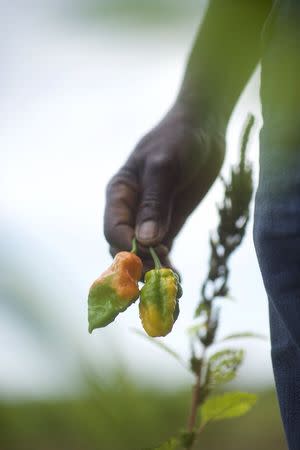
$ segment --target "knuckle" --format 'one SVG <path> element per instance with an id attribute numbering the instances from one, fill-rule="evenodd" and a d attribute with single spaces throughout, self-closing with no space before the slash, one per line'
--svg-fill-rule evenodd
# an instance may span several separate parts
<path id="1" fill-rule="evenodd" d="M 109 200 L 122 200 L 128 195 L 128 191 L 135 191 L 137 188 L 136 176 L 134 172 L 127 166 L 123 166 L 110 180 L 107 185 L 106 190 L 106 198 Z"/>
<path id="2" fill-rule="evenodd" d="M 157 197 L 156 193 L 154 193 L 148 192 L 145 197 L 146 198 L 143 198 L 140 205 L 140 210 L 141 208 L 144 212 L 148 210 L 151 211 L 159 209 L 160 205 L 160 202 L 158 198 Z"/>
<path id="3" fill-rule="evenodd" d="M 162 151 L 154 153 L 151 154 L 149 158 L 148 165 L 149 170 L 154 172 L 161 173 L 161 172 L 166 173 L 171 173 L 174 169 L 176 165 L 176 158 L 174 158 L 174 154 L 173 153 L 166 150 L 167 151 Z"/>
<path id="4" fill-rule="evenodd" d="M 153 220 L 159 222 L 161 221 L 163 207 L 162 204 L 158 198 L 150 195 L 145 196 L 141 201 L 137 215 L 137 223 L 140 223 L 149 220 Z"/>
<path id="5" fill-rule="evenodd" d="M 111 178 L 106 187 L 106 195 L 109 197 L 115 189 L 115 188 L 118 183 L 118 173 Z"/>

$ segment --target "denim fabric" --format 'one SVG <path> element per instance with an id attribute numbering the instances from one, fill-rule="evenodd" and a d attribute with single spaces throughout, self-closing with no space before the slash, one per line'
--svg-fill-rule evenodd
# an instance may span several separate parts
<path id="1" fill-rule="evenodd" d="M 275 380 L 282 418 L 290 450 L 300 450 L 300 0 L 277 0 L 264 28 L 262 53 L 261 96 L 264 123 L 260 136 L 260 168 L 259 185 L 256 195 L 254 225 L 254 242 L 261 271 L 269 302 L 269 311 L 272 349 L 271 354 Z"/>

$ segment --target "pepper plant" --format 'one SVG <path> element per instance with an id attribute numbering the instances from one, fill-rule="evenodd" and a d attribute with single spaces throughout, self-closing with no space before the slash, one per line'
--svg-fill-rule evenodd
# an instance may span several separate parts
<path id="1" fill-rule="evenodd" d="M 160 446 L 151 450 L 177 450 L 181 449 L 192 450 L 201 439 L 201 434 L 207 426 L 213 422 L 238 417 L 248 412 L 256 402 L 257 398 L 256 394 L 245 392 L 235 392 L 215 393 L 223 384 L 233 380 L 244 359 L 244 350 L 235 348 L 227 347 L 227 344 L 237 338 L 258 337 L 264 337 L 253 333 L 245 332 L 230 335 L 217 342 L 216 337 L 220 316 L 220 300 L 224 299 L 229 297 L 228 279 L 230 273 L 228 263 L 231 254 L 236 250 L 243 240 L 249 217 L 249 207 L 253 191 L 252 175 L 253 171 L 252 166 L 246 158 L 246 151 L 250 133 L 254 124 L 254 117 L 250 115 L 245 126 L 241 141 L 239 163 L 231 169 L 228 183 L 221 177 L 224 188 L 224 197 L 222 202 L 218 207 L 219 223 L 217 228 L 210 238 L 210 258 L 208 274 L 202 285 L 200 301 L 194 313 L 199 322 L 188 330 L 191 352 L 187 369 L 191 371 L 195 379 L 192 395 L 191 404 L 185 429 L 178 433 Z M 160 341 L 149 338 L 154 344 L 158 345 L 182 363 L 182 358 Z M 214 352 L 214 345 L 224 343 L 226 347 Z M 139 334 L 145 334 L 135 330 Z"/>
<path id="2" fill-rule="evenodd" d="M 243 337 L 262 337 L 256 334 L 245 332 L 234 334 L 217 341 L 216 336 L 219 325 L 220 313 L 220 300 L 229 297 L 229 258 L 241 243 L 244 237 L 249 218 L 249 207 L 253 192 L 252 167 L 245 157 L 250 133 L 254 124 L 254 118 L 251 114 L 247 121 L 242 137 L 238 164 L 231 169 L 228 183 L 221 177 L 224 188 L 224 197 L 222 203 L 218 205 L 219 223 L 217 228 L 210 238 L 210 257 L 208 273 L 202 285 L 200 300 L 194 315 L 198 320 L 197 324 L 189 329 L 189 336 L 191 352 L 189 362 L 186 366 L 192 373 L 195 379 L 186 428 L 154 450 L 190 450 L 195 447 L 204 429 L 212 422 L 241 416 L 250 410 L 256 402 L 257 395 L 245 392 L 226 392 L 222 394 L 214 393 L 220 386 L 234 379 L 244 359 L 244 350 L 228 347 L 215 351 L 213 346 Z M 131 252 L 121 252 L 117 254 L 112 264 L 92 285 L 89 292 L 88 305 L 89 332 L 108 325 L 140 297 L 139 311 L 142 324 L 150 340 L 164 349 L 182 363 L 182 358 L 162 342 L 152 338 L 162 336 L 166 336 L 172 329 L 179 312 L 179 302 L 182 292 L 178 276 L 169 268 L 162 267 L 153 247 L 149 249 L 156 267 L 146 273 L 143 286 L 140 291 L 138 283 L 141 277 L 143 267 L 141 259 L 137 256 L 138 250 L 135 238 Z"/>

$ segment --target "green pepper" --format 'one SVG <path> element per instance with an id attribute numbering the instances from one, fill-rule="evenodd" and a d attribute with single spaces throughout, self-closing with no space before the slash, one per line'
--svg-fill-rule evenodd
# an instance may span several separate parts
<path id="1" fill-rule="evenodd" d="M 172 330 L 174 323 L 178 316 L 179 310 L 178 300 L 182 294 L 182 290 L 179 281 L 178 275 L 169 268 L 162 268 L 158 258 L 153 249 L 149 249 L 155 262 L 155 269 L 148 271 L 145 276 L 145 284 L 141 290 L 139 307 L 140 317 L 144 328 L 148 335 L 152 337 L 165 336 Z"/>
<path id="2" fill-rule="evenodd" d="M 113 321 L 119 313 L 125 311 L 139 296 L 139 290 L 138 283 L 142 274 L 142 262 L 139 257 L 132 252 L 120 252 L 116 255 L 112 264 L 92 285 L 89 292 L 88 301 L 88 312 L 89 330 L 90 334 L 96 328 L 104 327 Z"/>

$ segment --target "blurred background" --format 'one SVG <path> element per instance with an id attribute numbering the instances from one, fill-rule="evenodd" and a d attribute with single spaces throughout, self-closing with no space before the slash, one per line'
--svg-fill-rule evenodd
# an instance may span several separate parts
<path id="1" fill-rule="evenodd" d="M 207 2 L 199 0 L 72 0 L 15 1 L 1 0 L 0 33 L 1 59 L 0 86 L 0 187 L 1 222 L 0 227 L 0 358 L 0 450 L 42 450 L 111 449 L 138 450 L 157 445 L 185 424 L 193 379 L 175 360 L 132 332 L 131 327 L 141 329 L 136 304 L 108 327 L 89 335 L 87 331 L 87 293 L 90 284 L 111 261 L 102 231 L 105 186 L 111 176 L 123 162 L 139 138 L 162 117 L 174 99 L 182 77 L 187 57 L 197 29 L 204 15 Z M 246 362 L 234 387 L 260 393 L 260 402 L 248 416 L 224 425 L 213 426 L 204 434 L 201 449 L 217 449 L 244 450 L 286 449 L 274 390 L 268 341 L 237 342 L 247 349 Z M 216 203 L 222 199 L 222 184 L 218 181 L 186 224 L 174 247 L 172 258 L 183 276 L 184 297 L 181 302 L 181 314 L 172 333 L 164 341 L 187 359 L 190 351 L 185 329 L 193 323 L 193 313 L 199 298 L 199 290 L 206 273 L 209 254 L 208 236 L 217 224 Z M 253 247 L 251 220 L 244 243 L 231 260 L 231 294 L 237 301 L 224 303 L 219 336 L 240 331 L 251 331 L 269 335 L 267 302 Z M 255 182 L 258 174 L 258 134 L 261 124 L 259 100 L 259 73 L 257 69 L 233 113 L 227 133 L 228 151 L 222 173 L 226 177 L 230 165 L 237 161 L 241 129 L 249 111 L 255 114 L 257 121 L 249 155 L 255 167 Z"/>

